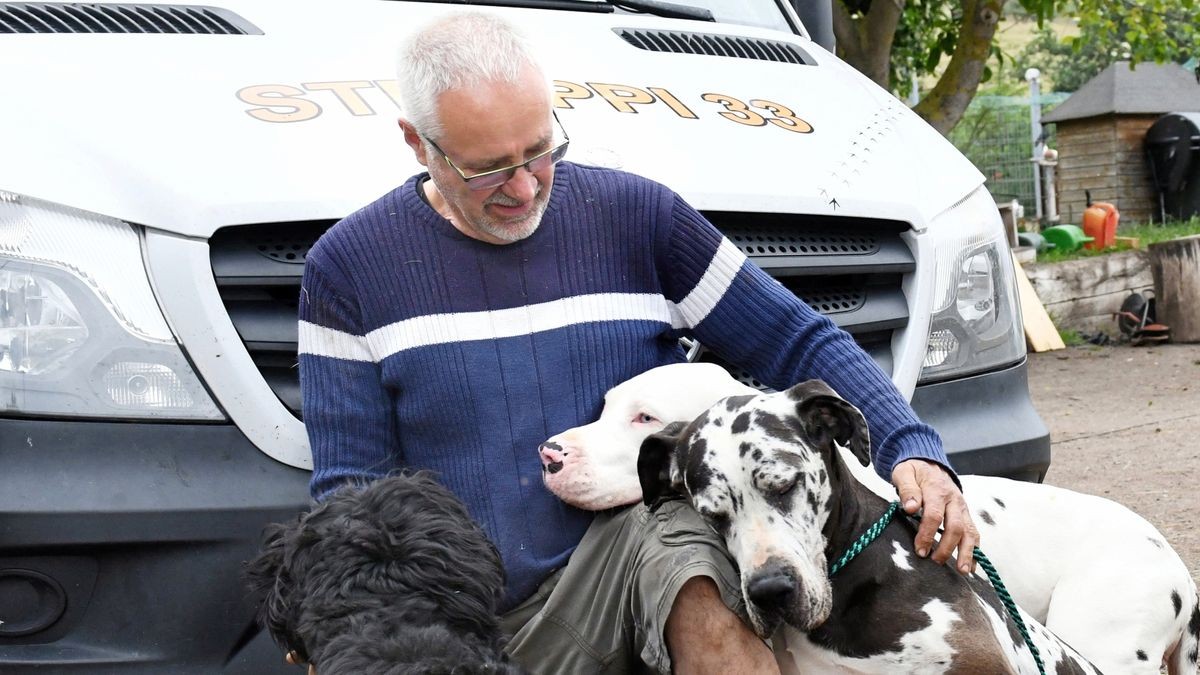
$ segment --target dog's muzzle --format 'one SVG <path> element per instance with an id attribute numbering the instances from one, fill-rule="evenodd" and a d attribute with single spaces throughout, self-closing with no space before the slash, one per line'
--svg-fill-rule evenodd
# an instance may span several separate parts
<path id="1" fill-rule="evenodd" d="M 747 597 L 756 607 L 771 613 L 780 613 L 793 604 L 798 590 L 798 586 L 795 580 L 780 569 L 776 568 L 762 571 L 750 579 L 747 584 Z"/>
<path id="2" fill-rule="evenodd" d="M 746 581 L 745 592 L 754 624 L 761 637 L 769 636 L 780 623 L 795 624 L 802 614 L 801 607 L 807 602 L 803 586 L 789 568 L 781 564 L 767 564 L 760 568 Z"/>

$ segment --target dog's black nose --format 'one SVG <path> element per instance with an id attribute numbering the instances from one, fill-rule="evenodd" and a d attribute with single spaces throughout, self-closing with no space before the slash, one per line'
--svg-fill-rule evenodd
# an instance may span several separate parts
<path id="1" fill-rule="evenodd" d="M 792 577 L 781 572 L 772 572 L 755 576 L 747 584 L 747 596 L 757 606 L 767 608 L 776 608 L 786 604 L 796 591 L 796 583 Z"/>
<path id="2" fill-rule="evenodd" d="M 553 474 L 559 472 L 563 467 L 563 462 L 552 462 L 544 465 L 543 467 L 546 472 Z"/>

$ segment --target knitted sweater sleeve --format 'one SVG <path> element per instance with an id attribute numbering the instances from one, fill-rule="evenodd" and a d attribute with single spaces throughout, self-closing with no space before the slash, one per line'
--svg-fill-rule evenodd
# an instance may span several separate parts
<path id="1" fill-rule="evenodd" d="M 356 303 L 351 302 L 352 286 L 325 249 L 318 244 L 309 254 L 304 269 L 299 307 L 299 363 L 304 419 L 314 462 L 309 492 L 318 500 L 343 483 L 364 482 L 384 475 L 400 463 L 400 449 L 390 410 L 389 394 L 382 384 L 379 365 L 372 355 Z"/>
<path id="2" fill-rule="evenodd" d="M 888 377 L 847 333 L 803 302 L 744 255 L 697 211 L 675 194 L 664 207 L 669 225 L 656 232 L 655 256 L 667 297 L 678 307 L 679 320 L 709 349 L 743 368 L 774 389 L 782 390 L 806 379 L 822 379 L 863 412 L 868 421 L 875 471 L 888 481 L 896 464 L 914 458 L 931 460 L 951 469 L 939 436 L 932 427 L 921 422 Z"/>

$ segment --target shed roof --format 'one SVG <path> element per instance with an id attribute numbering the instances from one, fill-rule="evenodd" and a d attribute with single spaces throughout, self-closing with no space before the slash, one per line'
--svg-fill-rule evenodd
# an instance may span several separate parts
<path id="1" fill-rule="evenodd" d="M 1059 122 L 1109 114 L 1162 114 L 1172 112 L 1200 112 L 1200 84 L 1197 74 L 1173 63 L 1166 64 L 1140 63 L 1134 69 L 1128 61 L 1119 61 L 1112 64 L 1086 83 L 1059 106 L 1041 118 L 1044 123 Z"/>

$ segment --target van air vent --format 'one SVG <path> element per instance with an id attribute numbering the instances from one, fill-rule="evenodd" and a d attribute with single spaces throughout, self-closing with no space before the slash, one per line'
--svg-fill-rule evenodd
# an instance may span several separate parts
<path id="1" fill-rule="evenodd" d="M 626 41 L 636 47 L 652 51 L 722 56 L 789 63 L 801 65 L 810 65 L 814 63 L 811 57 L 801 49 L 787 42 L 749 37 L 678 31 L 613 28 L 615 32 Z"/>
<path id="2" fill-rule="evenodd" d="M 188 34 L 259 35 L 263 32 L 237 14 L 225 9 L 206 6 L 151 4 L 117 4 L 18 2 L 0 2 L 0 33 L 155 33 Z"/>

